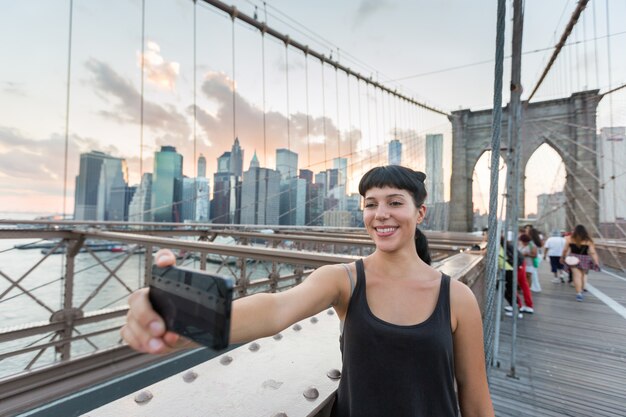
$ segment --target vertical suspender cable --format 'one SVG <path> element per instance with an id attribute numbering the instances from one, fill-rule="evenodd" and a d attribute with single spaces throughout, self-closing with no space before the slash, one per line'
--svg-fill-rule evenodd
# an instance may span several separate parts
<path id="1" fill-rule="evenodd" d="M 193 133 L 193 148 L 194 170 L 194 190 L 193 195 L 194 201 L 193 220 L 196 221 L 197 205 L 198 204 L 197 197 L 198 199 L 197 192 L 198 188 L 197 183 L 198 172 L 197 161 L 197 136 L 196 132 L 197 118 L 197 96 L 196 98 L 197 66 L 196 58 L 197 52 L 197 44 L 196 40 L 197 27 L 196 23 L 197 13 L 197 0 L 193 0 L 193 79 Z"/>
<path id="2" fill-rule="evenodd" d="M 285 47 L 285 68 L 286 90 L 286 111 L 287 133 L 287 149 L 291 152 L 290 143 L 290 111 L 289 88 L 289 73 L 288 50 L 288 40 L 284 43 Z M 293 214 L 292 211 L 295 207 L 292 208 L 292 192 L 291 177 L 296 175 L 296 173 L 288 173 L 287 192 L 288 205 L 287 210 L 287 224 L 292 224 L 291 219 Z M 295 221 L 293 222 L 295 225 Z"/>
<path id="3" fill-rule="evenodd" d="M 606 0 L 606 8 L 607 54 L 608 79 L 609 81 L 608 91 L 612 90 L 612 70 L 611 68 L 612 64 L 611 60 L 610 27 L 610 22 L 609 1 Z M 611 160 L 611 171 L 613 198 L 613 212 L 614 222 L 617 223 L 617 206 L 615 172 L 615 141 L 611 139 L 611 154 L 613 157 Z M 609 93 L 610 131 L 612 135 L 613 123 L 613 95 Z"/>
<path id="4" fill-rule="evenodd" d="M 587 41 L 586 20 L 585 16 L 582 16 L 583 20 L 583 55 L 584 59 L 585 77 L 585 90 L 589 89 L 588 70 L 587 48 Z"/>
<path id="5" fill-rule="evenodd" d="M 514 17 L 512 56 L 511 94 L 509 120 L 510 129 L 509 152 L 512 169 L 512 175 L 508 178 L 512 178 L 508 192 L 510 204 L 507 215 L 512 232 L 514 249 L 517 245 L 519 210 L 519 196 L 521 143 L 520 139 L 521 133 L 522 114 L 521 97 L 522 90 L 521 85 L 521 58 L 523 23 L 523 0 L 514 0 Z M 518 307 L 517 302 L 517 256 L 513 256 L 513 289 L 512 300 L 513 308 L 511 346 L 511 355 L 510 372 L 508 376 L 516 379 L 516 348 Z"/>
<path id="6" fill-rule="evenodd" d="M 596 81 L 596 88 L 600 88 L 599 76 L 598 61 L 598 55 L 597 36 L 596 13 L 596 8 L 595 6 L 596 2 L 593 2 L 593 26 L 594 48 L 595 69 Z"/>
<path id="7" fill-rule="evenodd" d="M 357 79 L 357 85 L 358 107 L 358 118 L 359 122 L 360 142 L 360 146 L 362 152 L 363 146 L 363 138 L 362 115 L 362 109 L 360 89 L 360 81 L 361 80 Z M 361 157 L 361 176 L 364 172 L 364 158 L 362 154 Z"/>
<path id="8" fill-rule="evenodd" d="M 372 164 L 372 134 L 371 123 L 370 104 L 370 100 L 369 87 L 370 86 L 366 85 L 366 100 L 367 108 L 368 130 L 368 169 L 371 168 Z"/>
<path id="9" fill-rule="evenodd" d="M 381 101 L 380 99 L 381 107 L 381 112 L 382 114 L 381 118 L 382 130 L 382 143 L 383 149 L 382 147 L 381 152 L 382 164 L 380 160 L 378 165 L 387 165 L 384 156 L 388 154 L 388 145 L 386 125 L 385 110 L 385 92 L 381 90 Z M 387 159 L 388 161 L 388 156 Z"/>
<path id="10" fill-rule="evenodd" d="M 337 128 L 337 158 L 341 158 L 341 148 L 340 141 L 341 143 L 340 122 L 339 99 L 338 69 L 335 66 L 335 75 L 336 97 L 336 106 Z"/>
<path id="11" fill-rule="evenodd" d="M 353 160 L 354 156 L 353 144 L 352 139 L 352 126 L 351 109 L 350 76 L 346 73 L 347 96 L 348 116 L 348 137 L 350 149 L 349 153 L 351 162 L 349 165 L 350 175 L 349 173 L 349 178 L 353 177 L 354 170 L 353 166 L 354 164 Z"/>
<path id="12" fill-rule="evenodd" d="M 290 108 L 289 85 L 289 73 L 288 50 L 288 44 L 289 43 L 285 42 L 285 68 L 286 90 L 286 111 L 287 133 L 287 146 L 288 150 L 291 150 L 290 145 Z"/>
<path id="13" fill-rule="evenodd" d="M 144 146 L 143 142 L 144 138 L 144 85 L 145 63 L 145 0 L 142 0 L 141 30 L 141 60 L 140 64 L 141 68 L 140 89 L 140 137 L 140 156 L 139 160 L 140 166 L 139 172 L 140 182 L 143 177 L 143 154 Z M 142 214 L 141 222 L 144 220 L 143 213 Z"/>
<path id="14" fill-rule="evenodd" d="M 66 101 L 65 124 L 65 138 L 64 161 L 64 180 L 63 203 L 63 215 L 62 219 L 65 220 L 67 215 L 67 187 L 68 165 L 69 139 L 69 124 L 70 102 L 71 67 L 72 47 L 73 12 L 73 0 L 70 0 L 69 9 L 69 20 L 68 43 L 67 77 L 66 90 Z"/>
<path id="15" fill-rule="evenodd" d="M 237 139 L 236 130 L 236 73 L 235 75 L 236 67 L 236 60 L 235 37 L 235 18 L 237 13 L 235 8 L 233 8 L 233 12 L 231 15 L 232 26 L 231 27 L 232 51 L 232 90 L 233 96 L 232 100 L 233 110 L 233 140 Z"/>
<path id="16" fill-rule="evenodd" d="M 265 62 L 265 33 L 263 30 L 261 35 L 262 45 L 262 90 L 263 112 L 263 138 L 264 160 L 264 166 L 268 167 L 267 156 L 267 139 L 266 114 L 266 85 Z M 265 194 L 267 195 L 267 191 Z"/>
<path id="17" fill-rule="evenodd" d="M 504 283 L 499 283 L 498 294 L 496 298 L 496 283 L 498 275 L 498 260 L 500 249 L 500 238 L 498 234 L 497 225 L 498 220 L 497 215 L 500 145 L 501 141 L 503 71 L 504 51 L 505 19 L 505 0 L 498 0 L 497 15 L 496 46 L 494 76 L 493 109 L 491 150 L 491 169 L 488 222 L 487 260 L 486 271 L 487 283 L 485 291 L 485 319 L 483 324 L 484 330 L 484 347 L 486 358 L 486 363 L 488 368 L 494 364 L 493 358 L 497 357 L 497 353 L 494 349 L 494 344 L 499 339 L 499 333 L 495 331 L 495 323 L 497 319 L 498 331 L 502 299 L 502 288 Z"/>
<path id="18" fill-rule="evenodd" d="M 322 122 L 323 132 L 324 154 L 324 169 L 327 170 L 327 163 L 328 159 L 327 154 L 327 148 L 326 125 L 325 101 L 325 87 L 324 66 L 324 62 L 320 60 L 321 64 L 322 88 Z"/>
<path id="19" fill-rule="evenodd" d="M 376 130 L 373 136 L 375 143 L 375 147 L 377 154 L 377 164 L 380 165 L 380 158 L 381 154 L 379 133 L 380 135 L 379 126 L 378 106 L 377 93 L 377 89 L 378 88 L 374 87 L 374 106 L 375 128 Z"/>
<path id="20" fill-rule="evenodd" d="M 307 143 L 307 168 L 311 168 L 311 163 L 310 156 L 311 152 L 310 143 L 310 122 L 309 99 L 309 88 L 308 84 L 309 80 L 308 73 L 308 55 L 309 54 L 305 53 L 305 85 L 306 107 L 306 121 Z"/>

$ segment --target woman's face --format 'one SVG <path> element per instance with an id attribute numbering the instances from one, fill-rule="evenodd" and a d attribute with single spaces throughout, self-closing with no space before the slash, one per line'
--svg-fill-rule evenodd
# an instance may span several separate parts
<path id="1" fill-rule="evenodd" d="M 416 227 L 424 218 L 426 209 L 423 205 L 417 208 L 412 196 L 408 191 L 389 187 L 371 188 L 365 193 L 363 216 L 365 226 L 370 236 L 376 244 L 377 249 L 384 251 L 393 251 L 403 248 L 408 244 L 413 245 L 413 241 Z"/>

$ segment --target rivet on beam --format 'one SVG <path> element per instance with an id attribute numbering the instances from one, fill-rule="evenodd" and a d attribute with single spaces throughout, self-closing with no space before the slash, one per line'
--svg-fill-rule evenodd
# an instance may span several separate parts
<path id="1" fill-rule="evenodd" d="M 226 355 L 220 359 L 220 363 L 223 365 L 229 365 L 233 360 L 232 356 Z"/>
<path id="2" fill-rule="evenodd" d="M 335 313 L 333 309 L 329 309 L 328 311 L 327 309 L 327 314 L 332 316 L 332 315 L 336 314 Z"/>
<path id="3" fill-rule="evenodd" d="M 341 377 L 341 373 L 338 369 L 334 369 L 334 368 L 327 372 L 327 377 L 331 379 L 332 380 L 339 380 Z"/>
<path id="4" fill-rule="evenodd" d="M 140 405 L 148 403 L 153 397 L 153 394 L 149 391 L 141 391 L 140 393 L 136 395 L 134 399 L 136 403 L 140 404 Z"/>
<path id="5" fill-rule="evenodd" d="M 281 333 L 277 333 L 277 334 L 273 336 L 273 339 L 277 340 L 277 341 L 282 339 L 283 337 Z"/>
<path id="6" fill-rule="evenodd" d="M 318 322 L 319 321 L 317 317 L 312 317 L 310 320 L 310 322 L 314 324 Z"/>
<path id="7" fill-rule="evenodd" d="M 254 342 L 250 344 L 248 348 L 250 351 L 255 352 L 259 350 L 260 349 L 260 345 L 258 343 Z"/>
<path id="8" fill-rule="evenodd" d="M 298 324 L 296 324 L 291 328 L 295 331 L 299 331 L 303 328 Z"/>
<path id="9" fill-rule="evenodd" d="M 318 398 L 319 397 L 319 393 L 317 389 L 316 388 L 311 386 L 312 387 L 308 387 L 303 393 L 304 397 L 310 400 L 314 400 Z"/>
<path id="10" fill-rule="evenodd" d="M 287 417 L 287 414 L 283 412 L 280 412 L 275 414 L 271 417 Z"/>
<path id="11" fill-rule="evenodd" d="M 192 370 L 188 370 L 182 377 L 185 382 L 190 383 L 194 381 L 197 378 L 198 374 L 194 371 Z"/>

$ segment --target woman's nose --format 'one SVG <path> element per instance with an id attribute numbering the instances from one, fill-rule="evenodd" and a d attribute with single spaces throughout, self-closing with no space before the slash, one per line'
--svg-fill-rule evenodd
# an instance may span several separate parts
<path id="1" fill-rule="evenodd" d="M 386 209 L 381 205 L 379 205 L 376 211 L 375 216 L 376 219 L 384 219 L 388 218 L 388 213 Z"/>

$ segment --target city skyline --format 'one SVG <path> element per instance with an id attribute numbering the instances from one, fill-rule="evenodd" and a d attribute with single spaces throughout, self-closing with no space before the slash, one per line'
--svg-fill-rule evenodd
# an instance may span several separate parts
<path id="1" fill-rule="evenodd" d="M 193 2 L 157 0 L 146 6 L 146 36 L 142 45 L 140 2 L 132 1 L 112 4 L 85 3 L 74 6 L 71 62 L 68 68 L 68 9 L 45 1 L 11 4 L 0 17 L 0 31 L 21 40 L 0 50 L 3 62 L 12 62 L 0 70 L 0 211 L 27 211 L 40 206 L 51 212 L 62 212 L 64 194 L 69 212 L 76 192 L 73 179 L 79 172 L 79 154 L 96 149 L 126 160 L 130 182 L 137 185 L 154 162 L 152 156 L 162 145 L 174 145 L 186 160 L 194 160 L 183 168 L 184 175 L 195 176 L 198 154 L 207 156 L 207 171 L 215 171 L 215 157 L 226 151 L 235 137 L 245 138 L 244 147 L 257 155 L 262 166 L 273 166 L 275 148 L 288 148 L 300 155 L 301 167 L 316 171 L 330 167 L 334 157 L 351 157 L 348 186 L 351 191 L 363 170 L 385 161 L 384 147 L 393 139 L 402 138 L 407 152 L 406 164 L 424 171 L 425 156 L 417 150 L 426 133 L 444 134 L 444 198 L 448 197 L 450 134 L 447 120 L 419 110 L 413 120 L 411 110 L 360 83 L 360 95 L 355 82 L 314 60 L 265 37 L 265 58 L 261 54 L 261 36 L 238 22 L 234 26 L 236 46 L 213 39 L 229 39 L 233 25 L 229 17 L 199 2 L 195 34 Z M 490 108 L 493 91 L 493 52 L 495 33 L 495 3 L 461 4 L 451 8 L 443 4 L 403 4 L 395 1 L 300 4 L 278 0 L 268 3 L 268 24 L 324 53 L 364 74 L 418 99 L 448 111 L 460 108 Z M 605 15 L 605 5 L 589 5 L 582 18 L 588 33 L 579 25 L 564 53 L 572 62 L 585 47 L 596 45 L 599 61 L 575 65 L 579 73 L 556 72 L 560 79 L 539 91 L 539 99 L 565 95 L 588 87 L 606 90 L 623 82 L 623 72 L 616 71 L 612 83 L 608 79 L 605 23 L 610 20 L 615 52 L 626 7 L 623 3 L 612 1 L 609 19 Z M 555 2 L 539 5 L 528 1 L 524 37 L 523 85 L 530 89 L 574 6 Z M 339 45 L 333 49 L 280 22 L 276 14 L 277 9 L 306 24 L 318 34 Z M 624 126 L 624 100 L 615 98 L 612 126 Z M 541 151 L 537 166 L 559 165 L 558 155 Z M 604 100 L 598 115 L 598 128 L 609 126 L 608 100 Z M 529 185 L 528 199 L 552 186 L 544 183 Z M 243 1 L 234 1 L 239 10 L 252 16 L 254 7 Z M 624 55 L 613 53 L 613 69 L 623 68 Z M 482 201 L 489 178 L 481 167 Z M 68 137 L 68 169 L 64 169 L 65 129 Z M 113 33 L 107 30 L 115 24 L 125 29 Z M 510 74 L 506 57 L 504 86 Z M 451 27 L 465 29 L 462 39 Z M 603 22 L 592 36 L 593 22 Z M 368 64 L 354 63 L 353 56 Z M 408 29 L 413 36 L 399 35 Z M 507 26 L 512 12 L 507 9 Z M 504 43 L 508 54 L 510 39 Z M 236 108 L 236 121 L 230 113 Z M 505 87 L 504 102 L 509 98 Z M 414 51 L 400 54 L 391 51 Z"/>

